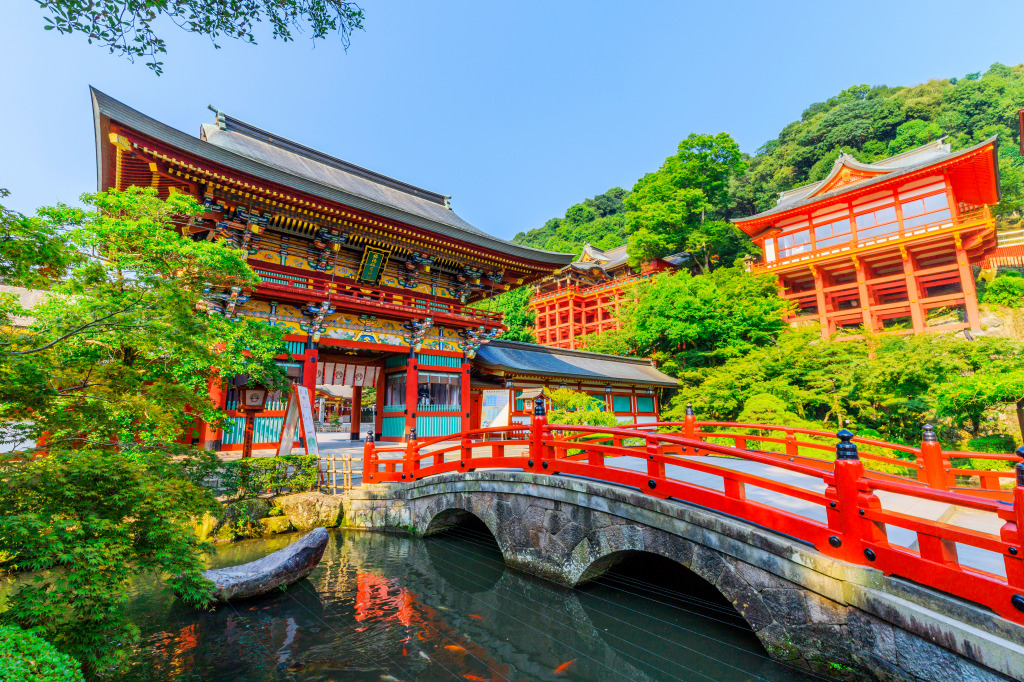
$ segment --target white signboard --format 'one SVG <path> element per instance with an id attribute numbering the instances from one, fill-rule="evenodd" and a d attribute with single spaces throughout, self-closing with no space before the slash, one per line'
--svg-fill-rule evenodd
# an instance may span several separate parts
<path id="1" fill-rule="evenodd" d="M 509 400 L 509 390 L 483 390 L 481 401 L 481 428 L 486 428 L 504 426 L 509 426 L 510 409 Z"/>
<path id="2" fill-rule="evenodd" d="M 279 441 L 278 456 L 291 454 L 294 432 L 299 419 L 301 417 L 306 454 L 319 455 L 309 390 L 303 386 L 293 385 L 290 394 L 286 413 Z"/>

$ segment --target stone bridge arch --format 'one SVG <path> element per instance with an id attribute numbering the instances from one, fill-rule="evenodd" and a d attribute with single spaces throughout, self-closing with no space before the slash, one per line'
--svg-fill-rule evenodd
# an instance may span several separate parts
<path id="1" fill-rule="evenodd" d="M 425 536 L 441 532 L 471 515 L 481 520 L 495 538 L 506 565 L 572 587 L 600 576 L 629 552 L 646 552 L 674 560 L 714 587 L 735 607 L 772 657 L 832 677 L 947 681 L 951 679 L 994 680 L 1018 679 L 1024 669 L 1024 629 L 981 608 L 865 567 L 834 561 L 801 542 L 735 518 L 695 506 L 655 498 L 634 490 L 581 479 L 521 472 L 481 471 L 430 477 L 407 484 L 381 484 L 353 492 L 345 509 L 348 524 L 383 530 L 405 530 Z"/>

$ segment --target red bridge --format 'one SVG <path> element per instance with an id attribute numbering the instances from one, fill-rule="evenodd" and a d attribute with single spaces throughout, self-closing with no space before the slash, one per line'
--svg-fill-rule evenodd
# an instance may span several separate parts
<path id="1" fill-rule="evenodd" d="M 577 477 L 638 489 L 651 496 L 688 503 L 733 516 L 809 544 L 829 557 L 874 568 L 976 603 L 1018 624 L 1024 624 L 1024 523 L 1024 446 L 1014 456 L 942 451 L 931 426 L 926 426 L 920 448 L 857 437 L 845 430 L 835 433 L 770 425 L 697 421 L 688 407 L 686 421 L 617 428 L 548 424 L 541 399 L 530 425 L 471 430 L 459 435 L 412 441 L 396 447 L 376 447 L 372 441 L 365 444 L 363 471 L 364 483 L 413 482 L 436 474 L 491 469 Z M 1017 463 L 1015 470 L 995 471 L 955 467 L 953 461 L 980 458 Z"/>

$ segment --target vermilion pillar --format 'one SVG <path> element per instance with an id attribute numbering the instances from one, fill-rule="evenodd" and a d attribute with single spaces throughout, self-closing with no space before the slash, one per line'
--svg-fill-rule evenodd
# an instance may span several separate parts
<path id="1" fill-rule="evenodd" d="M 384 367 L 382 366 L 378 369 L 376 392 L 377 390 L 376 401 L 374 426 L 375 440 L 379 441 L 382 436 L 383 417 L 386 394 L 386 388 Z"/>
<path id="2" fill-rule="evenodd" d="M 207 422 L 200 420 L 200 442 L 205 450 L 210 451 L 216 451 L 221 446 L 221 440 L 218 436 L 219 430 L 211 427 Z M 208 392 L 211 405 L 223 409 L 225 402 L 225 396 L 221 384 L 219 375 L 215 375 L 208 381 Z"/>
<path id="3" fill-rule="evenodd" d="M 418 402 L 418 364 L 415 351 L 413 351 L 411 347 L 407 363 L 406 384 L 406 408 L 405 406 L 406 419 L 405 430 L 406 436 L 415 430 L 416 424 L 416 413 Z"/>
<path id="4" fill-rule="evenodd" d="M 913 328 L 915 334 L 923 333 L 925 326 L 925 314 L 919 301 L 920 297 L 920 293 L 916 278 L 912 257 L 905 250 L 903 253 L 903 266 Z"/>
<path id="5" fill-rule="evenodd" d="M 462 410 L 461 425 L 460 431 L 465 432 L 470 429 L 470 407 L 471 401 L 470 378 L 470 372 L 471 364 L 465 352 L 462 359 L 462 370 L 460 384 L 460 405 Z"/>
<path id="6" fill-rule="evenodd" d="M 318 352 L 316 343 L 313 342 L 310 336 L 307 340 L 306 349 L 303 356 L 302 385 L 308 390 L 308 394 L 311 405 L 315 398 L 316 390 Z M 299 428 L 300 437 L 303 447 L 306 447 L 305 439 L 303 434 L 303 430 Z"/>
<path id="7" fill-rule="evenodd" d="M 957 261 L 967 316 L 967 321 L 973 331 L 981 331 L 980 317 L 975 287 L 975 282 L 972 269 L 965 250 L 959 246 L 959 238 L 957 238 L 958 246 L 956 250 Z"/>
<path id="8" fill-rule="evenodd" d="M 351 442 L 360 440 L 361 410 L 362 386 L 354 386 L 352 392 L 351 404 L 350 437 Z"/>

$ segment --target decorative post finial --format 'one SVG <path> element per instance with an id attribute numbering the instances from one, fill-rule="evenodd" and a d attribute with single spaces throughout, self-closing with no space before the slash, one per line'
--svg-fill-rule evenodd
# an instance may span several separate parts
<path id="1" fill-rule="evenodd" d="M 846 429 L 842 429 L 836 434 L 840 441 L 836 446 L 837 459 L 844 460 L 858 460 L 859 458 L 856 444 L 852 443 L 851 439 L 855 436 L 853 433 Z"/>
<path id="2" fill-rule="evenodd" d="M 375 435 L 373 430 L 369 430 L 366 435 L 365 442 L 374 442 L 375 440 Z"/>
<path id="3" fill-rule="evenodd" d="M 692 403 L 687 403 L 686 406 L 685 414 L 688 416 L 692 416 L 695 414 L 693 408 Z"/>
<path id="4" fill-rule="evenodd" d="M 546 414 L 545 402 L 543 396 L 538 396 L 534 402 L 534 416 L 545 416 Z"/>
<path id="5" fill-rule="evenodd" d="M 933 425 L 929 424 L 925 424 L 923 427 L 923 431 L 922 440 L 924 442 L 932 443 L 939 442 Z"/>
<path id="6" fill-rule="evenodd" d="M 1015 454 L 1021 461 L 1015 465 L 1016 477 L 1016 485 L 1019 486 L 1024 487 L 1024 445 L 1016 449 Z"/>

